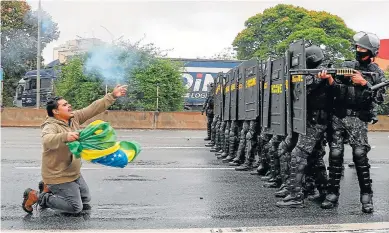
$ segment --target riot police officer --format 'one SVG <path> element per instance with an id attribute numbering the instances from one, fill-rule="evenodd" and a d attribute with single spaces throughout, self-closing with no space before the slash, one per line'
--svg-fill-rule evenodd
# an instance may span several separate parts
<path id="1" fill-rule="evenodd" d="M 314 159 L 312 157 L 313 155 L 319 156 L 318 153 L 314 153 L 316 145 L 320 144 L 324 138 L 329 120 L 329 108 L 331 105 L 331 100 L 328 91 L 327 83 L 321 79 L 311 75 L 306 76 L 307 90 L 307 124 L 306 135 L 300 134 L 298 137 L 297 143 L 291 153 L 290 167 L 289 182 L 287 187 L 289 195 L 275 205 L 279 207 L 302 207 L 304 199 L 303 179 L 306 172 L 306 166 L 308 165 L 308 161 L 315 161 L 320 158 Z M 318 46 L 312 45 L 306 49 L 306 65 L 308 69 L 313 69 L 318 67 L 322 63 L 324 56 L 322 49 Z M 321 188 L 320 190 L 323 196 L 325 191 Z"/>
<path id="2" fill-rule="evenodd" d="M 362 211 L 366 213 L 372 213 L 374 209 L 372 199 L 373 195 L 372 186 L 372 181 L 370 177 L 370 167 L 367 155 L 371 148 L 368 142 L 367 131 L 368 133 L 368 123 L 374 120 L 374 109 L 376 104 L 380 104 L 383 99 L 381 90 L 371 93 L 368 87 L 382 82 L 385 78 L 383 72 L 372 60 L 378 53 L 380 42 L 377 36 L 370 33 L 361 32 L 356 34 L 353 38 L 355 42 L 356 54 L 356 61 L 345 61 L 342 67 L 346 67 L 361 71 L 377 72 L 377 76 L 364 75 L 360 72 L 357 72 L 350 77 L 333 77 L 324 71 L 319 76 L 320 78 L 327 79 L 334 96 L 334 111 L 331 125 L 333 133 L 330 145 L 329 168 L 329 181 L 328 194 L 320 207 L 330 209 L 337 206 L 340 193 L 339 190 L 344 154 L 344 139 L 345 135 L 349 139 L 349 143 L 352 148 L 353 159 L 357 173 L 360 189 L 360 201 L 362 205 Z"/>
<path id="3" fill-rule="evenodd" d="M 211 127 L 214 116 L 214 111 L 213 113 L 214 107 L 214 84 L 212 83 L 210 83 L 208 91 L 207 98 L 204 103 L 203 106 L 201 113 L 203 116 L 204 112 L 205 111 L 206 111 L 207 121 L 207 137 L 203 140 L 207 141 L 211 140 Z"/>

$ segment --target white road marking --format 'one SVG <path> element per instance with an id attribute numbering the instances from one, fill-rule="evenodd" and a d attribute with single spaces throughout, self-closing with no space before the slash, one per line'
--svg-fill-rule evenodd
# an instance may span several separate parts
<path id="1" fill-rule="evenodd" d="M 90 233 L 95 233 L 102 232 L 107 233 L 138 232 L 163 233 L 179 233 L 183 232 L 198 233 L 202 232 L 206 233 L 210 233 L 235 232 L 241 232 L 262 233 L 266 232 L 277 233 L 291 233 L 314 232 L 318 233 L 321 232 L 332 233 L 330 232 L 344 233 L 352 231 L 365 232 L 387 232 L 389 229 L 389 222 L 372 222 L 368 223 L 358 223 L 336 224 L 307 225 L 285 226 L 277 226 L 255 227 L 247 227 L 225 228 L 189 228 L 177 229 L 179 228 L 171 229 L 146 229 L 126 230 L 99 230 L 95 229 L 81 230 L 58 230 L 54 231 L 63 233 L 67 232 Z M 18 233 L 33 232 L 52 233 L 52 230 L 2 230 L 0 231 L 7 233 Z"/>
<path id="2" fill-rule="evenodd" d="M 123 168 L 105 167 L 83 167 L 80 169 L 85 170 L 103 170 L 101 169 L 110 170 L 233 170 L 236 168 L 232 167 L 197 167 L 199 168 L 193 167 L 127 167 Z M 18 169 L 23 169 L 27 170 L 30 169 L 32 170 L 37 169 L 41 169 L 41 167 L 37 167 L 19 166 L 13 168 Z"/>
<path id="3" fill-rule="evenodd" d="M 196 147 L 192 147 L 174 146 L 163 146 L 147 147 L 143 147 L 141 146 L 142 151 L 144 149 L 205 149 L 210 150 L 210 148 L 208 147 L 200 146 Z M 32 147 L 37 148 L 37 147 L 41 148 L 41 145 L 39 144 L 34 144 L 24 145 L 16 144 L 12 145 L 8 144 L 9 145 L 5 144 L 6 145 L 2 145 L 2 148 L 15 148 L 13 149 L 22 148 L 28 148 Z"/>

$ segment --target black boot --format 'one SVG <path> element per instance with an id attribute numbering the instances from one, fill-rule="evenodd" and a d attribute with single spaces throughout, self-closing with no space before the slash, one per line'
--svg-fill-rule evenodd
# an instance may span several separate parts
<path id="1" fill-rule="evenodd" d="M 287 188 L 287 185 L 286 184 L 282 184 L 279 190 L 279 192 L 278 190 L 275 194 L 275 197 L 284 198 L 290 194 L 290 193 Z"/>
<path id="2" fill-rule="evenodd" d="M 253 164 L 252 166 L 253 162 L 252 161 L 246 160 L 245 163 L 244 163 L 240 166 L 235 168 L 236 171 L 248 171 L 253 169 Z"/>
<path id="3" fill-rule="evenodd" d="M 272 174 L 270 170 L 269 169 L 263 177 L 262 175 L 260 179 L 263 181 L 267 181 L 273 178 Z"/>
<path id="4" fill-rule="evenodd" d="M 304 206 L 304 196 L 302 192 L 296 190 L 296 192 L 293 192 L 293 191 L 281 201 L 277 202 L 276 205 L 277 207 L 284 208 L 303 208 Z"/>
<path id="5" fill-rule="evenodd" d="M 329 172 L 328 191 L 328 193 L 325 199 L 321 204 L 321 208 L 326 209 L 330 209 L 335 208 L 338 204 L 339 194 L 340 184 L 340 180 L 342 176 L 342 166 L 339 167 L 331 166 L 328 168 Z"/>
<path id="6" fill-rule="evenodd" d="M 225 157 L 226 156 L 222 161 L 223 163 L 227 163 L 231 162 L 234 158 L 233 156 L 229 155 L 227 157 L 227 153 L 225 153 Z"/>
<path id="7" fill-rule="evenodd" d="M 373 198 L 373 193 L 369 194 L 365 193 L 367 194 L 361 194 L 360 197 L 360 201 L 362 205 L 362 211 L 365 213 L 372 213 L 374 210 L 372 196 Z"/>
<path id="8" fill-rule="evenodd" d="M 364 162 L 362 166 L 360 162 L 356 161 L 356 166 L 357 174 L 361 192 L 360 197 L 360 201 L 362 205 L 362 211 L 365 213 L 371 213 L 374 211 L 372 198 L 373 196 L 372 185 L 372 181 L 370 178 L 370 165 L 367 164 L 367 162 Z"/>
<path id="9" fill-rule="evenodd" d="M 235 156 L 231 162 L 229 162 L 229 166 L 239 166 L 245 162 L 243 161 L 241 161 L 240 158 L 239 158 Z"/>

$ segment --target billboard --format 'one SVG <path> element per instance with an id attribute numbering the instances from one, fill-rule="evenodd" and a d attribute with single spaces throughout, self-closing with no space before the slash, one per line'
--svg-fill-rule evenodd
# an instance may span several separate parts
<path id="1" fill-rule="evenodd" d="M 210 83 L 216 78 L 218 73 L 221 72 L 227 73 L 231 69 L 243 62 L 244 61 L 230 60 L 218 60 L 196 59 L 171 59 L 174 60 L 179 61 L 184 63 L 184 67 L 182 71 L 182 77 L 184 84 L 188 90 L 185 96 L 185 105 L 189 106 L 198 105 L 202 105 L 207 97 L 208 85 Z"/>

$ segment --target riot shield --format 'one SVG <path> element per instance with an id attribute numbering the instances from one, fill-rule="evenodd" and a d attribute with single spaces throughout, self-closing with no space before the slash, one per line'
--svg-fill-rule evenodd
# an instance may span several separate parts
<path id="1" fill-rule="evenodd" d="M 259 115 L 260 104 L 259 101 L 259 97 L 260 89 L 259 91 L 260 84 L 258 75 L 259 65 L 257 58 L 252 59 L 247 61 L 243 63 L 245 84 L 244 87 L 244 106 L 245 120 L 256 120 Z"/>
<path id="2" fill-rule="evenodd" d="M 233 73 L 231 77 L 232 77 L 230 83 L 230 99 L 231 97 L 230 104 L 230 120 L 237 120 L 238 94 L 237 86 L 239 75 L 239 66 L 238 66 L 233 69 Z"/>
<path id="3" fill-rule="evenodd" d="M 239 72 L 239 74 L 237 82 L 237 86 L 238 104 L 237 108 L 238 120 L 245 120 L 245 86 L 244 88 L 245 79 L 244 74 L 245 66 L 245 62 L 244 62 L 238 66 Z"/>
<path id="4" fill-rule="evenodd" d="M 259 118 L 258 116 L 259 121 L 256 125 L 260 128 L 262 128 L 263 121 L 262 123 L 263 112 L 263 108 L 264 94 L 264 86 L 266 74 L 267 68 L 266 70 L 267 64 L 267 62 L 262 60 L 260 60 L 258 66 L 258 74 L 257 79 L 259 82 L 259 87 L 258 85 L 259 91 L 258 112 L 259 116 Z"/>
<path id="5" fill-rule="evenodd" d="M 230 120 L 230 112 L 231 108 L 230 101 L 231 103 L 230 91 L 230 87 L 233 73 L 233 69 L 232 69 L 227 72 L 225 81 L 224 90 L 224 109 L 223 107 L 224 114 L 223 114 L 225 122 Z"/>
<path id="6" fill-rule="evenodd" d="M 288 49 L 285 53 L 285 85 L 286 105 L 286 127 L 287 135 L 291 136 L 293 134 L 292 117 L 292 102 L 290 82 L 291 81 L 290 76 L 289 70 L 290 64 L 290 52 Z"/>
<path id="7" fill-rule="evenodd" d="M 286 104 L 285 99 L 286 101 L 285 92 L 285 56 L 277 59 L 272 62 L 272 70 L 270 80 L 270 87 L 267 87 L 269 93 L 270 91 L 270 103 L 269 107 L 270 113 L 268 114 L 269 118 L 269 123 L 267 128 L 265 128 L 266 133 L 274 135 L 286 136 Z"/>
<path id="8" fill-rule="evenodd" d="M 262 112 L 261 116 L 262 120 L 262 126 L 265 131 L 270 127 L 270 91 L 271 79 L 272 65 L 272 61 L 269 59 L 266 63 L 266 68 L 263 73 L 264 73 L 263 79 L 262 104 Z"/>
<path id="9" fill-rule="evenodd" d="M 214 104 L 214 114 L 217 116 L 221 116 L 222 98 L 222 82 L 223 74 L 224 73 L 220 72 L 216 76 L 214 84 L 215 82 Z"/>
<path id="10" fill-rule="evenodd" d="M 307 110 L 307 103 L 306 94 L 307 96 L 305 77 L 304 75 L 295 75 L 291 76 L 288 72 L 288 76 L 290 81 L 290 98 L 287 100 L 291 102 L 290 112 L 291 111 L 290 117 L 291 121 L 291 125 L 290 127 L 293 132 L 299 133 L 304 135 L 306 134 Z M 306 69 L 305 40 L 300 40 L 290 45 L 288 51 L 287 50 L 288 56 L 288 69 Z"/>

